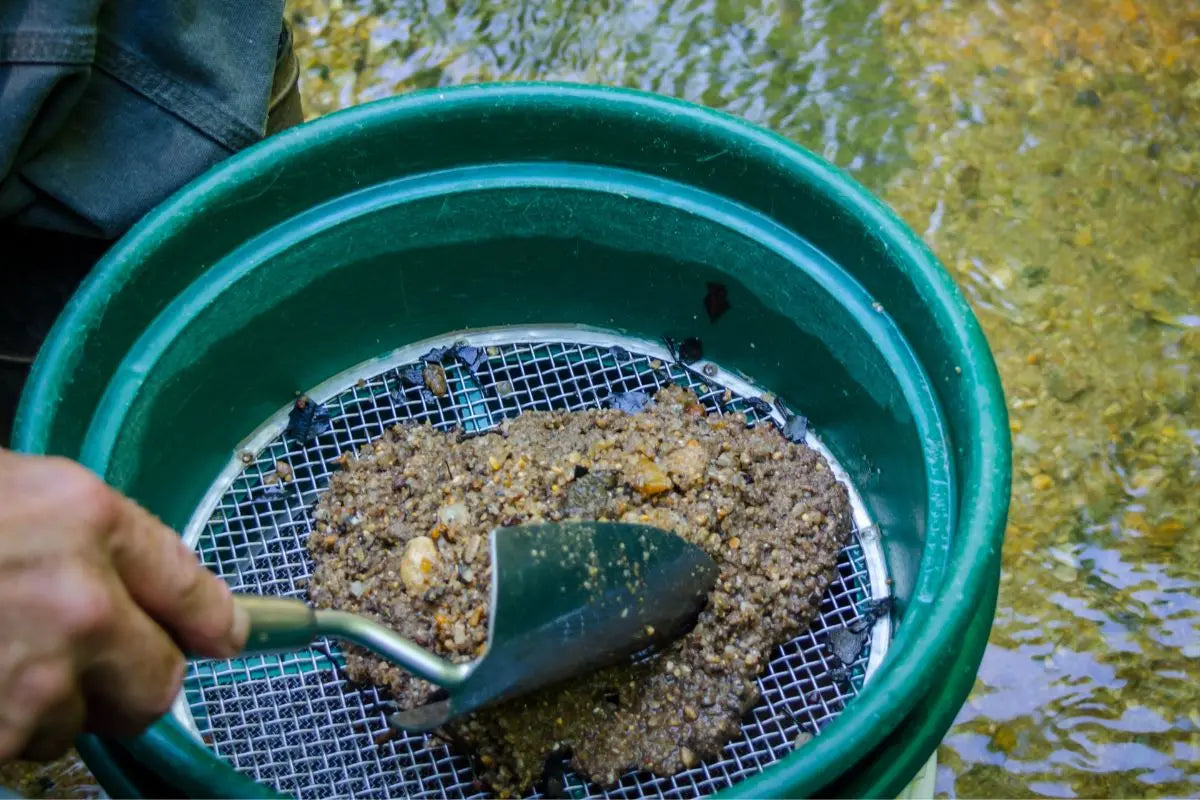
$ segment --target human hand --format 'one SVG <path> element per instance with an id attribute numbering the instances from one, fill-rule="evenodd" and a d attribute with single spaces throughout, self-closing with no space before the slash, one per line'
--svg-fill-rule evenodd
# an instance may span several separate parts
<path id="1" fill-rule="evenodd" d="M 248 620 L 236 611 L 229 587 L 201 565 L 177 534 L 81 466 L 61 458 L 24 456 L 0 449 L 0 758 L 50 759 L 65 750 L 82 730 L 108 735 L 132 735 L 168 710 L 180 688 L 186 664 L 181 650 L 206 657 L 229 657 L 241 649 L 247 636 Z"/>

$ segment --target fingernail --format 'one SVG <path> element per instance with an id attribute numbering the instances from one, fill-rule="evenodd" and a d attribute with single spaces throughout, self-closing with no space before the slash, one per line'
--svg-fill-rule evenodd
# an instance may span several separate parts
<path id="1" fill-rule="evenodd" d="M 244 648 L 248 638 L 251 622 L 249 614 L 246 609 L 235 601 L 234 610 L 234 617 L 230 635 L 231 641 L 236 648 L 236 652 L 240 652 Z"/>

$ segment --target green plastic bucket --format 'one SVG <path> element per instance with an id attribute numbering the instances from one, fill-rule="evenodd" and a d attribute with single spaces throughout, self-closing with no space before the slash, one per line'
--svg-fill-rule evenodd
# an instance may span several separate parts
<path id="1" fill-rule="evenodd" d="M 917 237 L 851 178 L 799 147 L 736 119 L 682 102 L 628 91 L 555 84 L 506 84 L 424 92 L 349 109 L 280 134 L 228 160 L 169 199 L 114 246 L 70 303 L 38 357 L 18 414 L 14 441 L 21 450 L 74 456 L 183 531 L 252 432 L 287 410 L 295 394 L 411 343 L 462 331 L 575 326 L 651 342 L 667 331 L 702 336 L 706 358 L 770 390 L 805 415 L 857 490 L 876 526 L 896 602 L 888 652 L 852 701 L 813 740 L 725 790 L 744 796 L 896 795 L 926 762 L 970 690 L 991 624 L 1011 473 L 1007 421 L 1000 385 L 985 341 L 961 294 Z M 273 792 L 233 769 L 170 715 L 131 741 L 82 740 L 84 756 L 113 794 L 244 796 Z M 713 323 L 701 305 L 709 282 L 726 287 L 730 309 Z"/>

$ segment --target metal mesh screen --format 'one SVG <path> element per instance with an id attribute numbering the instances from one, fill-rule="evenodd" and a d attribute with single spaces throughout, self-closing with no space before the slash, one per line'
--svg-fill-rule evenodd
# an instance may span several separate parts
<path id="1" fill-rule="evenodd" d="M 305 546 L 313 507 L 339 457 L 376 438 L 394 423 L 414 421 L 477 432 L 528 409 L 594 409 L 613 392 L 656 389 L 668 381 L 691 386 L 712 411 L 742 411 L 758 422 L 771 410 L 760 399 L 737 396 L 697 371 L 623 349 L 570 342 L 507 343 L 486 348 L 486 359 L 473 373 L 459 363 L 446 365 L 449 393 L 437 398 L 419 386 L 404 387 L 392 370 L 359 380 L 327 403 L 332 427 L 304 446 L 279 435 L 259 453 L 245 455 L 246 466 L 225 491 L 196 544 L 204 561 L 240 592 L 302 596 L 312 566 Z M 431 736 L 399 734 L 388 727 L 389 700 L 374 688 L 351 685 L 343 676 L 338 646 L 331 642 L 300 653 L 193 663 L 185 683 L 186 701 L 202 738 L 218 754 L 246 774 L 299 797 L 404 796 L 487 796 L 474 777 L 470 760 Z M 744 719 L 739 737 L 725 747 L 720 757 L 665 779 L 634 771 L 605 793 L 567 772 L 562 778 L 564 796 L 692 796 L 714 792 L 768 766 L 837 715 L 862 682 L 871 643 L 848 670 L 849 680 L 835 680 L 822 634 L 858 619 L 872 593 L 858 530 L 840 555 L 839 573 L 824 597 L 820 617 L 807 632 L 777 649 L 758 683 L 763 697 Z M 294 476 L 288 484 L 265 484 L 277 461 L 287 461 Z"/>

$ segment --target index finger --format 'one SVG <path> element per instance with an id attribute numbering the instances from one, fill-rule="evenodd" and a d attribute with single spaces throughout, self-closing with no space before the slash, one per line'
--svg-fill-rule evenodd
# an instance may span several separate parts
<path id="1" fill-rule="evenodd" d="M 177 534 L 133 501 L 122 498 L 109 538 L 109 549 L 113 564 L 134 601 L 171 634 L 185 652 L 208 657 L 229 657 L 241 651 L 247 638 L 249 621 L 244 611 L 236 607 L 232 593 L 227 584 L 205 568 Z"/>

